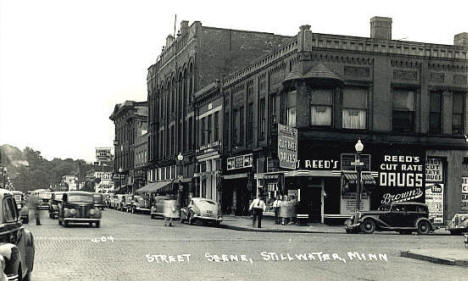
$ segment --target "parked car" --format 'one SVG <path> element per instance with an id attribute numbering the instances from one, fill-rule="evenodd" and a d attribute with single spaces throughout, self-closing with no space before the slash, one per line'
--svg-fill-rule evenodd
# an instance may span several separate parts
<path id="1" fill-rule="evenodd" d="M 464 214 L 458 213 L 454 215 L 454 216 L 447 226 L 447 230 L 449 230 L 452 235 L 455 235 L 460 234 L 464 232 L 468 232 L 468 214 Z"/>
<path id="2" fill-rule="evenodd" d="M 209 199 L 204 198 L 200 198 L 194 197 L 196 198 L 192 198 L 188 206 L 181 209 L 181 222 L 187 222 L 192 225 L 196 221 L 201 221 L 207 223 L 211 223 L 217 226 L 222 222 L 222 218 L 221 213 L 219 206 L 217 202 Z"/>
<path id="3" fill-rule="evenodd" d="M 356 233 L 360 231 L 367 234 L 372 234 L 375 230 L 386 231 L 397 231 L 401 234 L 409 234 L 416 230 L 420 234 L 428 234 L 436 229 L 436 228 L 429 219 L 429 212 L 426 204 L 413 202 L 395 202 L 388 206 L 387 208 L 375 211 L 358 211 L 349 219 L 345 221 L 345 228 L 347 233 Z"/>
<path id="4" fill-rule="evenodd" d="M 3 270 L 9 281 L 10 280 L 20 280 L 27 281 L 31 279 L 31 274 L 33 270 L 34 264 L 35 249 L 33 236 L 31 232 L 23 227 L 13 195 L 10 191 L 4 189 L 0 189 L 0 200 L 2 203 L 0 210 L 0 254 L 5 265 Z"/>
<path id="5" fill-rule="evenodd" d="M 175 199 L 175 196 L 173 195 L 158 195 L 160 196 L 156 196 L 151 207 L 150 212 L 151 218 L 153 219 L 157 217 L 164 217 L 164 201 L 167 200 L 171 200 Z"/>
<path id="6" fill-rule="evenodd" d="M 98 208 L 94 206 L 94 198 L 93 193 L 89 192 L 77 191 L 70 192 L 63 193 L 62 201 L 59 205 L 59 213 L 58 217 L 59 225 L 67 226 L 71 223 L 88 223 L 92 226 L 93 222 L 97 227 L 100 227 L 101 212 Z"/>
<path id="7" fill-rule="evenodd" d="M 94 203 L 95 207 L 99 208 L 99 209 L 103 210 L 105 206 L 104 195 L 101 193 L 94 193 Z"/>
<path id="8" fill-rule="evenodd" d="M 26 202 L 24 193 L 20 191 L 12 191 L 13 196 L 16 204 L 20 219 L 25 223 L 28 223 L 29 221 L 29 210 L 27 206 L 26 207 Z"/>
<path id="9" fill-rule="evenodd" d="M 110 208 L 115 209 L 117 209 L 119 205 L 121 200 L 122 194 L 116 194 L 112 196 L 110 200 Z"/>
<path id="10" fill-rule="evenodd" d="M 141 212 L 149 213 L 150 211 L 150 204 L 149 200 L 139 195 L 135 195 L 132 200 L 131 203 L 131 211 L 132 213 Z"/>
<path id="11" fill-rule="evenodd" d="M 62 197 L 64 193 L 65 192 L 52 192 L 51 197 L 51 198 L 49 201 L 49 217 L 53 219 L 58 217 L 58 212 L 59 208 L 58 206 L 61 201 L 62 203 Z"/>
<path id="12" fill-rule="evenodd" d="M 130 194 L 124 194 L 121 199 L 120 206 L 120 211 L 123 211 L 130 212 L 132 204 L 132 195 Z"/>

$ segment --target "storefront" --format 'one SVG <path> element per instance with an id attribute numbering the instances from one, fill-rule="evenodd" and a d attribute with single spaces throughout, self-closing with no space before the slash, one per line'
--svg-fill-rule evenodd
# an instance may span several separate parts
<path id="1" fill-rule="evenodd" d="M 195 193 L 197 197 L 201 197 L 211 199 L 219 202 L 221 197 L 220 190 L 221 162 L 221 158 L 219 150 L 220 146 L 220 142 L 219 141 L 211 143 L 209 146 L 203 146 L 198 150 L 197 163 L 197 171 L 195 175 L 197 179 L 198 184 L 197 189 Z"/>
<path id="2" fill-rule="evenodd" d="M 226 158 L 225 164 L 226 162 L 226 168 L 222 178 L 222 198 L 221 203 L 223 214 L 248 215 L 249 213 L 249 204 L 251 200 L 255 195 L 255 190 L 253 180 L 253 173 L 252 171 L 254 162 L 252 153 L 234 156 Z"/>

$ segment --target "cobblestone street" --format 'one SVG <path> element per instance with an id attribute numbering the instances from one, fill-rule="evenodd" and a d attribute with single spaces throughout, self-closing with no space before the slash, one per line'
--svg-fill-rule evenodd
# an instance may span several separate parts
<path id="1" fill-rule="evenodd" d="M 43 225 L 38 226 L 31 224 L 27 227 L 35 234 L 36 248 L 36 258 L 32 281 L 49 280 L 189 280 L 304 280 L 345 280 L 388 280 L 392 279 L 439 280 L 450 275 L 452 280 L 462 280 L 467 269 L 460 267 L 434 264 L 400 257 L 400 250 L 420 248 L 455 248 L 462 247 L 462 236 L 434 235 L 425 236 L 382 233 L 371 235 L 261 233 L 243 232 L 205 226 L 178 224 L 171 228 L 165 228 L 162 219 L 151 220 L 148 215 L 123 213 L 112 210 L 105 210 L 100 228 L 79 225 L 66 228 L 59 226 L 57 220 L 48 219 L 44 210 L 42 216 Z M 315 259 L 298 260 L 296 254 L 323 252 L 314 255 Z M 370 261 L 368 254 L 386 254 L 388 261 L 380 259 Z M 348 252 L 356 252 L 366 254 L 367 260 L 360 260 L 355 256 L 349 257 Z M 268 260 L 266 253 L 276 253 L 278 261 Z M 331 258 L 334 252 L 346 262 Z M 161 255 L 155 258 L 147 255 Z M 227 255 L 224 262 L 222 254 Z"/>

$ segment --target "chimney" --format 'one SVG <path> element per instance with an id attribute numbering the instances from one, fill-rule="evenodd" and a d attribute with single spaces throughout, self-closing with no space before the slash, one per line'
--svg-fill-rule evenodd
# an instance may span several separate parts
<path id="1" fill-rule="evenodd" d="M 312 51 L 312 31 L 310 30 L 311 26 L 309 25 L 302 25 L 301 27 L 300 25 L 300 30 L 298 34 L 298 43 L 299 51 Z"/>
<path id="2" fill-rule="evenodd" d="M 455 46 L 459 46 L 468 47 L 468 32 L 465 32 L 457 34 L 454 37 L 454 44 Z"/>
<path id="3" fill-rule="evenodd" d="M 166 39 L 166 48 L 168 47 L 173 43 L 174 39 L 173 35 L 169 34 Z"/>
<path id="4" fill-rule="evenodd" d="M 392 18 L 384 17 L 377 17 L 377 16 L 370 19 L 370 38 L 382 39 L 391 40 L 392 38 Z"/>
<path id="5" fill-rule="evenodd" d="M 180 27 L 180 31 L 181 35 L 183 35 L 188 32 L 189 27 L 188 24 L 189 22 L 185 20 L 183 20 L 182 22 L 181 20 Z"/>

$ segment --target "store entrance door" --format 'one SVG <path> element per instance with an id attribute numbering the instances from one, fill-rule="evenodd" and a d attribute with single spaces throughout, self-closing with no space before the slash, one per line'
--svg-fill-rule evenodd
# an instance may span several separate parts
<path id="1" fill-rule="evenodd" d="M 305 188 L 301 188 L 301 195 L 300 202 L 298 206 L 298 213 L 305 214 L 309 214 L 309 221 L 313 223 L 321 223 L 321 206 L 322 198 L 321 200 L 322 190 L 322 186 L 309 186 Z"/>

